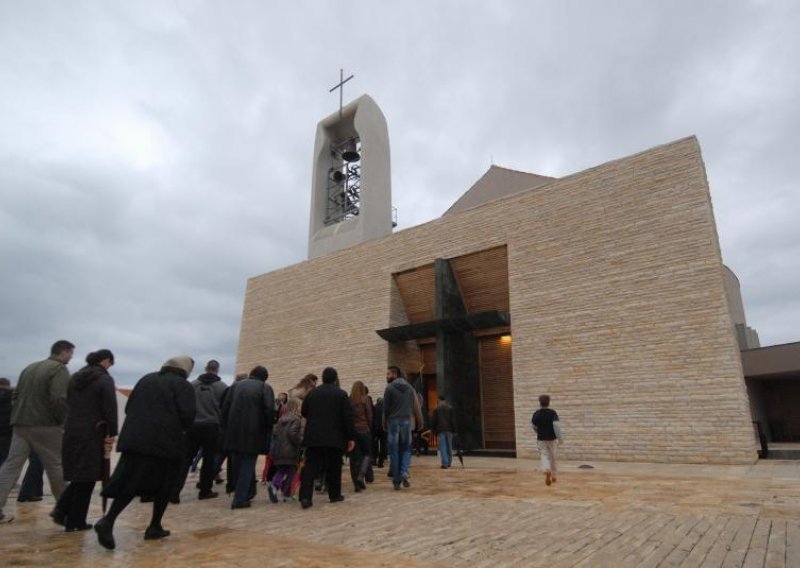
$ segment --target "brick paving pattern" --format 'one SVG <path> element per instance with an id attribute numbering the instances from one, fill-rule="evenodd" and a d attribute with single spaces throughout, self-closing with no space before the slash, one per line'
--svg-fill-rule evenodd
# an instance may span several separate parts
<path id="1" fill-rule="evenodd" d="M 164 523 L 174 534 L 164 541 L 144 542 L 141 536 L 149 518 L 150 505 L 133 505 L 119 518 L 116 529 L 117 549 L 111 553 L 100 548 L 93 533 L 65 534 L 46 517 L 53 500 L 19 506 L 15 522 L 0 526 L 0 565 L 147 565 L 167 561 L 174 565 L 305 566 L 562 566 L 596 567 L 717 566 L 800 567 L 800 462 L 760 462 L 753 466 L 688 466 L 653 464 L 594 463 L 595 469 L 580 469 L 577 463 L 565 464 L 558 483 L 546 488 L 534 461 L 466 457 L 466 468 L 439 469 L 436 457 L 421 457 L 412 464 L 412 488 L 395 492 L 383 470 L 377 470 L 376 482 L 361 494 L 346 493 L 347 501 L 333 505 L 318 493 L 313 508 L 304 512 L 297 503 L 269 504 L 262 489 L 251 510 L 230 511 L 228 497 L 198 502 L 191 478 L 180 505 L 169 507 Z M 90 511 L 90 522 L 99 516 L 98 498 Z"/>

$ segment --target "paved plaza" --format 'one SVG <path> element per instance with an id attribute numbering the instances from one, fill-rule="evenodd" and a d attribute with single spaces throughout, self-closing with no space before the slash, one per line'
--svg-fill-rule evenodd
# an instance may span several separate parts
<path id="1" fill-rule="evenodd" d="M 412 488 L 394 492 L 383 468 L 367 491 L 357 494 L 347 491 L 345 503 L 331 504 L 318 493 L 312 509 L 303 511 L 297 502 L 271 505 L 262 489 L 251 509 L 230 511 L 228 497 L 198 502 L 191 479 L 179 505 L 169 507 L 163 525 L 174 533 L 163 541 L 142 541 L 151 506 L 135 503 L 119 517 L 115 531 L 117 550 L 107 551 L 98 546 L 94 532 L 64 534 L 46 515 L 53 505 L 52 496 L 42 502 L 18 505 L 14 522 L 0 526 L 0 565 L 81 565 L 150 566 L 160 564 L 202 566 L 226 565 L 251 566 L 632 566 L 735 566 L 800 567 L 800 461 L 762 461 L 752 466 L 716 466 L 565 462 L 557 484 L 546 488 L 533 460 L 465 457 L 465 468 L 439 469 L 435 456 L 416 458 L 412 465 Z M 100 516 L 100 498 L 95 498 L 90 513 L 90 523 Z M 13 497 L 6 512 L 13 511 Z"/>

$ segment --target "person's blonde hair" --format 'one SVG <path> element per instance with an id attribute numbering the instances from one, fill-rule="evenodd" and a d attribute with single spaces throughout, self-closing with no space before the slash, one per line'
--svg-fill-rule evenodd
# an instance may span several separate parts
<path id="1" fill-rule="evenodd" d="M 351 389 L 350 397 L 352 404 L 360 404 L 366 395 L 366 389 L 364 383 L 361 381 L 355 381 Z"/>
<path id="2" fill-rule="evenodd" d="M 290 397 L 286 403 L 286 412 L 291 414 L 300 415 L 301 406 L 302 402 L 301 400 L 295 397 Z"/>

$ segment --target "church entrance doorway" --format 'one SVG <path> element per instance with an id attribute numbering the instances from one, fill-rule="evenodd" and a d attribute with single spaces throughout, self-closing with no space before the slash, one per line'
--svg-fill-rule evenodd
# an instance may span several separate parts
<path id="1" fill-rule="evenodd" d="M 422 399 L 426 418 L 436 405 L 441 393 L 456 410 L 458 442 L 464 450 L 516 450 L 515 435 L 512 358 L 506 246 L 501 246 L 450 259 L 436 259 L 435 263 L 393 274 L 392 320 L 400 324 L 378 331 L 379 335 L 389 342 L 389 362 L 405 368 Z"/>

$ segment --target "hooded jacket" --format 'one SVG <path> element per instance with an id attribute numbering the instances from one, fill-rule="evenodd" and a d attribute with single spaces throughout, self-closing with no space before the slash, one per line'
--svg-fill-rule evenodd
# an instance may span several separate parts
<path id="1" fill-rule="evenodd" d="M 383 399 L 384 409 L 383 410 L 386 422 L 392 419 L 399 418 L 404 418 L 409 419 L 415 416 L 415 400 L 416 394 L 413 388 L 404 378 L 398 377 L 388 384 L 385 390 Z"/>
<path id="2" fill-rule="evenodd" d="M 216 374 L 210 373 L 205 373 L 191 383 L 194 388 L 196 399 L 196 411 L 195 424 L 205 424 L 220 425 L 222 422 L 222 399 L 227 387 Z"/>
<path id="3" fill-rule="evenodd" d="M 118 427 L 118 414 L 115 384 L 113 379 L 104 367 L 97 365 L 89 365 L 75 373 L 70 380 L 67 393 L 68 416 L 65 425 L 62 447 L 62 462 L 64 479 L 69 481 L 86 482 L 100 480 L 103 473 L 104 435 L 116 436 Z"/>

